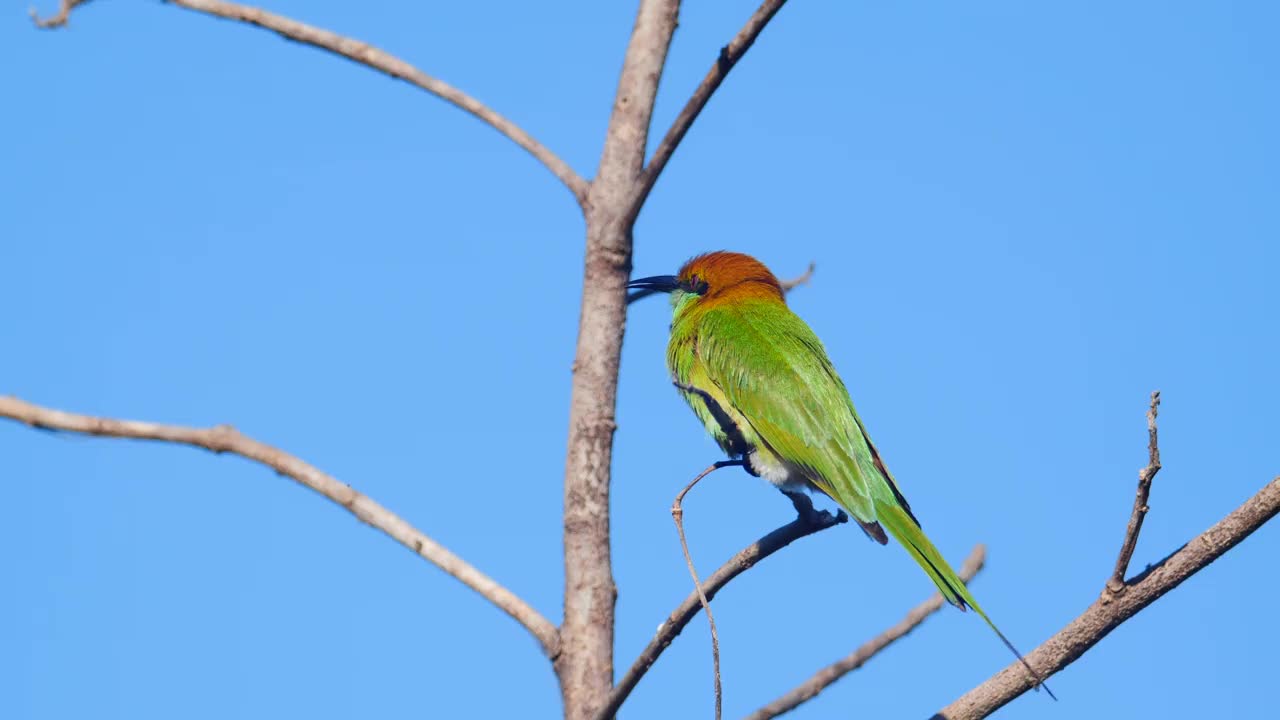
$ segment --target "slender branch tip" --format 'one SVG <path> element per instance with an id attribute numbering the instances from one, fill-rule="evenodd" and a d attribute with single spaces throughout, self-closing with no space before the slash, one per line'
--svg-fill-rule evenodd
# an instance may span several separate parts
<path id="1" fill-rule="evenodd" d="M 804 273 L 795 278 L 781 282 L 781 286 L 784 292 L 789 292 L 800 286 L 809 284 L 816 269 L 816 263 L 811 261 Z"/>
<path id="2" fill-rule="evenodd" d="M 754 43 L 764 29 L 783 6 L 787 0 L 764 0 L 735 36 L 718 51 L 715 61 L 663 137 L 643 171 L 639 191 L 633 200 L 632 215 L 638 212 L 669 160 L 715 92 Z"/>
<path id="3" fill-rule="evenodd" d="M 42 29 L 57 29 L 67 25 L 72 10 L 89 0 L 60 0 L 59 10 L 55 14 L 42 19 L 37 9 L 33 6 L 29 7 L 29 15 L 36 27 Z"/>
<path id="4" fill-rule="evenodd" d="M 1105 592 L 1113 594 L 1123 592 L 1127 585 L 1126 574 L 1138 541 L 1144 519 L 1149 509 L 1149 499 L 1153 479 L 1161 468 L 1157 426 L 1158 410 L 1161 400 L 1160 390 L 1150 393 L 1149 406 L 1146 414 L 1148 433 L 1148 464 L 1139 471 L 1139 480 L 1130 517 L 1113 572 L 1105 584 Z"/>
<path id="5" fill-rule="evenodd" d="M 826 511 L 816 511 L 807 516 L 797 508 L 797 517 L 763 536 L 730 558 L 699 586 L 708 601 L 716 596 L 728 583 L 760 562 L 797 540 L 846 522 L 849 518 L 841 511 L 834 515 Z M 624 675 L 613 688 L 606 703 L 595 713 L 594 720 L 608 720 L 613 717 L 643 677 L 666 649 L 702 608 L 699 595 L 696 591 L 689 594 L 658 627 L 657 632 Z"/>
<path id="6" fill-rule="evenodd" d="M 274 32 L 288 40 L 320 49 L 413 85 L 451 104 L 490 126 L 530 154 L 553 174 L 571 193 L 580 207 L 585 208 L 590 185 L 561 158 L 512 121 L 465 92 L 424 72 L 406 61 L 370 44 L 255 7 L 224 0 L 164 0 L 169 4 L 211 16 L 255 26 Z M 62 0 L 58 13 L 46 19 L 41 19 L 33 8 L 31 14 L 37 27 L 48 29 L 65 26 L 72 10 L 89 0 Z"/>

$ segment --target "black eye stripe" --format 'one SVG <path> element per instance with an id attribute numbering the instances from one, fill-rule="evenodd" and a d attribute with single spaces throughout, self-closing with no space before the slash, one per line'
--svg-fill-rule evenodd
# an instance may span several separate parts
<path id="1" fill-rule="evenodd" d="M 688 281 L 682 284 L 683 289 L 689 292 L 700 295 L 705 294 L 709 288 L 709 284 L 698 275 L 695 274 L 690 277 Z"/>

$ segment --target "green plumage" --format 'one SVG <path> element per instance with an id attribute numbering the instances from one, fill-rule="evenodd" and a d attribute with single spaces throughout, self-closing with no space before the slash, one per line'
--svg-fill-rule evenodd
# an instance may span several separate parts
<path id="1" fill-rule="evenodd" d="M 731 457 L 742 457 L 749 472 L 763 477 L 787 492 L 815 489 L 831 497 L 857 521 L 868 536 L 884 545 L 891 534 L 934 582 L 944 598 L 959 609 L 974 608 L 1040 684 L 1036 674 L 975 601 L 967 587 L 922 530 L 907 501 L 876 450 L 822 344 L 808 326 L 786 306 L 781 285 L 765 265 L 745 254 L 715 251 L 689 260 L 676 276 L 656 276 L 630 281 L 628 288 L 671 293 L 673 319 L 666 360 L 676 386 L 712 436 Z"/>
<path id="2" fill-rule="evenodd" d="M 882 527 L 898 540 L 931 578 L 947 601 L 962 609 L 971 607 L 995 629 L 963 582 L 924 533 L 868 437 L 846 389 L 814 332 L 779 299 L 763 294 L 734 298 L 733 302 L 699 302 L 697 295 L 677 291 L 673 296 L 675 314 L 666 358 L 676 384 L 698 390 L 680 392 L 723 449 L 731 455 L 749 455 L 753 470 L 785 489 L 816 488 L 834 499 L 874 537 L 883 543 Z M 703 393 L 710 397 L 737 427 L 724 428 Z M 736 432 L 747 447 L 734 447 L 731 438 Z"/>

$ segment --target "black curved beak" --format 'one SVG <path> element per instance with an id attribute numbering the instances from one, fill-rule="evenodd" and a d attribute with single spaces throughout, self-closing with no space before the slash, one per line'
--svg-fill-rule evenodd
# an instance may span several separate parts
<path id="1" fill-rule="evenodd" d="M 669 293 L 679 288 L 679 282 L 677 277 L 672 275 L 662 275 L 643 278 L 630 281 L 627 285 L 628 289 L 648 291 L 649 292 L 662 292 Z"/>

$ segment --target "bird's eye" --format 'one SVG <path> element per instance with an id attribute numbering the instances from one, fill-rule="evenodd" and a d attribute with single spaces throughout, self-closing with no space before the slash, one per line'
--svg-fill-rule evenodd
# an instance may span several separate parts
<path id="1" fill-rule="evenodd" d="M 708 289 L 708 283 L 699 276 L 695 274 L 690 277 L 689 284 L 690 290 L 694 293 L 700 295 L 704 294 Z"/>

